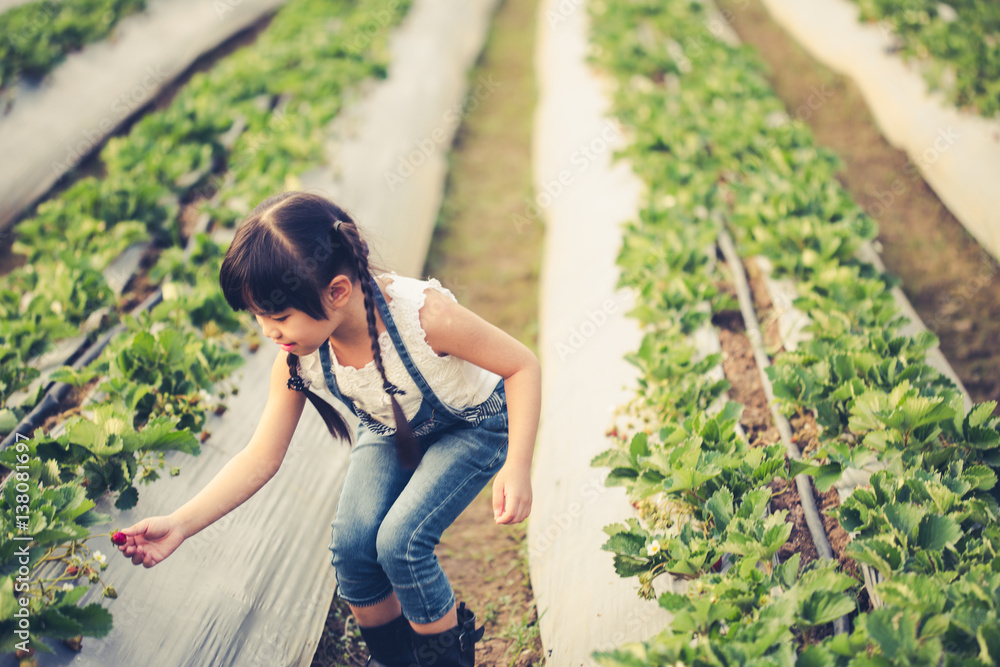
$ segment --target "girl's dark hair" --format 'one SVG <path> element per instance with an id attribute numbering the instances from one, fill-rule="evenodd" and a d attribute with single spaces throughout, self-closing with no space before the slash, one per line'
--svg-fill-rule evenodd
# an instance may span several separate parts
<path id="1" fill-rule="evenodd" d="M 420 460 L 420 450 L 406 417 L 394 396 L 401 391 L 387 379 L 379 345 L 368 247 L 351 217 L 338 206 L 321 196 L 300 192 L 286 192 L 269 198 L 260 203 L 241 224 L 221 263 L 220 282 L 226 300 L 234 310 L 273 314 L 291 308 L 301 311 L 317 320 L 328 319 L 323 301 L 324 291 L 334 277 L 343 274 L 362 289 L 373 358 L 386 391 L 390 396 L 395 422 L 397 454 L 403 465 L 413 468 Z M 321 415 L 332 435 L 351 442 L 350 432 L 342 416 L 328 403 L 306 388 L 304 393 Z M 300 368 L 298 355 L 288 354 L 288 364 L 291 377 L 297 377 Z"/>

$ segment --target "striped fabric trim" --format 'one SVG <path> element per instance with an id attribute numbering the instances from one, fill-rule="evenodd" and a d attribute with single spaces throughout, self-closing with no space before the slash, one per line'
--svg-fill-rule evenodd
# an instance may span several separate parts
<path id="1" fill-rule="evenodd" d="M 459 411 L 456 416 L 474 426 L 488 418 L 501 413 L 506 407 L 506 400 L 498 392 L 494 392 L 487 400 L 477 405 Z M 360 409 L 355 407 L 355 411 L 361 422 L 375 435 L 384 436 L 395 434 L 395 429 L 375 419 L 371 415 Z M 429 434 L 443 424 L 440 420 L 430 419 L 415 430 L 414 435 L 418 437 Z"/>

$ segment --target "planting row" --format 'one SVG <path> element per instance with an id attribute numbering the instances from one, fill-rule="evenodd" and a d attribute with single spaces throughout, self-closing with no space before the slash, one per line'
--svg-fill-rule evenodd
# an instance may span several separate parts
<path id="1" fill-rule="evenodd" d="M 127 136 L 111 139 L 99 154 L 106 175 L 82 178 L 54 199 L 39 205 L 34 217 L 19 224 L 14 251 L 26 257 L 26 264 L 0 279 L 0 301 L 3 317 L 0 333 L 0 356 L 5 368 L 0 390 L 0 425 L 8 432 L 32 405 L 8 405 L 11 395 L 28 387 L 38 374 L 29 363 L 58 339 L 74 335 L 92 313 L 117 301 L 101 272 L 127 248 L 146 239 L 161 247 L 178 247 L 184 235 L 180 204 L 219 194 L 198 206 L 218 224 L 231 225 L 249 210 L 250 203 L 285 185 L 298 166 L 320 161 L 322 127 L 339 111 L 344 91 L 366 76 L 383 74 L 384 62 L 366 57 L 383 21 L 367 24 L 345 21 L 339 30 L 353 37 L 339 40 L 304 19 L 293 21 L 291 13 L 273 26 L 253 47 L 239 52 L 208 73 L 195 75 L 166 110 L 143 117 Z M 229 331 L 237 325 L 212 285 L 200 296 L 199 320 L 213 319 Z M 150 275 L 159 281 L 178 260 L 171 254 Z M 219 255 L 209 239 L 202 239 L 203 254 Z M 342 3 L 326 10 L 332 17 L 344 12 Z"/>
<path id="2" fill-rule="evenodd" d="M 22 379 L 33 374 L 24 362 L 42 351 L 55 337 L 72 333 L 86 315 L 102 305 L 124 306 L 108 300 L 109 289 L 99 271 L 107 260 L 138 239 L 151 239 L 162 248 L 155 264 L 140 278 L 143 292 L 161 289 L 163 301 L 148 312 L 122 318 L 126 332 L 112 340 L 96 360 L 80 370 L 60 369 L 51 377 L 98 393 L 82 414 L 66 421 L 59 436 L 37 431 L 0 453 L 0 464 L 13 471 L 4 482 L 3 531 L 0 535 L 0 651 L 17 649 L 18 609 L 28 610 L 32 648 L 46 650 L 40 639 L 105 635 L 112 619 L 102 605 L 75 606 L 91 583 L 101 583 L 108 598 L 117 594 L 99 575 L 106 563 L 85 544 L 101 534 L 90 531 L 111 518 L 95 511 L 95 501 L 110 492 L 118 509 L 133 507 L 138 497 L 137 483 L 155 480 L 165 466 L 164 451 L 196 453 L 208 410 L 217 407 L 211 393 L 241 363 L 239 329 L 252 330 L 248 319 L 235 317 L 224 301 L 215 279 L 225 246 L 207 232 L 191 234 L 187 225 L 200 214 L 209 216 L 220 228 L 233 225 L 255 202 L 285 187 L 293 176 L 320 162 L 321 130 L 338 111 L 347 90 L 386 71 L 385 37 L 408 7 L 392 0 L 357 3 L 296 0 L 284 8 L 257 41 L 189 82 L 165 110 L 143 117 L 128 135 L 110 140 L 100 154 L 106 177 L 85 177 L 39 207 L 34 217 L 19 225 L 15 250 L 28 257 L 28 263 L 4 277 L 0 292 L 6 327 L 0 333 L 5 373 L 13 367 Z"/>
<path id="3" fill-rule="evenodd" d="M 121 18 L 145 8 L 145 0 L 39 0 L 16 7 L 0 14 L 0 88 L 11 85 L 19 75 L 34 77 L 43 76 L 62 60 L 65 55 L 88 44 L 105 38 Z"/>
<path id="4" fill-rule="evenodd" d="M 942 91 L 951 102 L 959 107 L 969 107 L 985 117 L 993 117 L 1000 113 L 1000 5 L 990 0 L 951 0 L 947 3 L 928 0 L 853 0 L 859 5 L 861 21 L 876 21 L 897 35 L 903 55 L 917 61 L 930 87 Z"/>
<path id="5" fill-rule="evenodd" d="M 989 664 L 1000 656 L 997 592 L 1000 587 L 996 485 L 1000 441 L 991 403 L 965 411 L 960 391 L 924 361 L 932 335 L 906 336 L 891 293 L 892 279 L 855 258 L 861 244 L 876 235 L 875 225 L 836 182 L 837 159 L 817 147 L 804 124 L 790 120 L 765 80 L 763 67 L 751 51 L 722 41 L 724 25 L 705 5 L 680 1 L 619 0 L 593 6 L 594 61 L 618 80 L 614 111 L 633 135 L 626 157 L 648 187 L 647 205 L 626 232 L 620 260 L 623 284 L 636 288 L 640 304 L 633 313 L 648 331 L 633 360 L 644 376 L 617 445 L 594 461 L 612 469 L 607 483 L 624 485 L 643 520 L 607 528 L 617 570 L 624 576 L 639 576 L 641 594 L 654 595 L 654 578 L 663 573 L 691 582 L 685 594 L 666 593 L 658 601 L 674 615 L 673 623 L 653 640 L 600 656 L 607 665 L 694 664 Z M 732 309 L 725 272 L 714 260 L 714 242 L 723 228 L 732 229 L 742 256 L 763 255 L 772 262 L 777 277 L 793 278 L 800 294 L 794 305 L 811 317 L 810 338 L 793 353 L 777 352 L 768 374 L 783 410 L 820 425 L 820 445 L 809 462 L 787 461 L 782 445 L 746 441 L 735 431 L 740 405 L 710 411 L 726 386 L 706 374 L 720 358 L 697 359 L 688 336 L 713 316 Z M 766 512 L 773 490 L 784 492 L 793 476 L 805 470 L 824 491 L 848 469 L 881 469 L 833 512 L 842 527 L 856 534 L 846 551 L 855 561 L 875 568 L 886 579 L 873 590 L 885 605 L 873 611 L 862 607 L 856 592 L 861 583 L 827 560 L 804 564 L 797 554 L 774 567 L 772 560 L 793 532 L 784 511 Z M 852 615 L 854 631 L 831 637 L 827 625 L 844 614 Z"/>

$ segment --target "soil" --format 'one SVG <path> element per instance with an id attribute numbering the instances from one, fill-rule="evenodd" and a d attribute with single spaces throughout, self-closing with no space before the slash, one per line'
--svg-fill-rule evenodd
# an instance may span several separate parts
<path id="1" fill-rule="evenodd" d="M 742 314 L 737 310 L 720 311 L 713 315 L 712 322 L 716 327 L 722 349 L 723 357 L 722 365 L 725 376 L 732 386 L 728 390 L 729 399 L 745 406 L 739 423 L 745 431 L 748 442 L 752 445 L 772 444 L 780 441 L 780 434 L 774 425 L 755 361 L 751 344 L 746 336 Z M 720 289 L 731 292 L 735 300 L 735 293 L 730 285 L 719 285 Z"/>
<path id="2" fill-rule="evenodd" d="M 801 504 L 801 500 L 795 481 L 787 482 L 775 478 L 768 486 L 772 490 L 771 509 L 774 513 L 784 510 L 788 511 L 787 520 L 794 525 L 789 539 L 781 548 L 778 553 L 779 560 L 783 562 L 796 553 L 800 553 L 800 572 L 809 564 L 818 559 L 819 555 L 809 531 Z"/>
<path id="3" fill-rule="evenodd" d="M 750 343 L 745 334 L 742 315 L 737 311 L 721 311 L 713 319 L 719 334 L 723 352 L 723 368 L 727 379 L 731 382 L 730 397 L 746 405 L 741 422 L 752 444 L 771 444 L 779 441 L 780 437 L 771 416 Z M 800 568 L 820 557 L 806 525 L 796 484 L 774 479 L 768 486 L 772 491 L 771 511 L 787 510 L 793 527 L 790 538 L 777 554 L 782 562 L 795 553 L 800 553 Z M 840 503 L 835 488 L 822 495 L 813 489 L 832 550 L 846 573 L 860 578 L 857 564 L 845 555 L 845 548 L 851 537 L 830 514 Z M 744 260 L 757 317 L 762 327 L 766 344 L 773 350 L 781 346 L 773 304 L 758 268 L 752 260 Z M 792 431 L 792 443 L 805 454 L 819 446 L 819 428 L 812 415 L 800 412 L 789 420 Z M 721 289 L 732 294 L 732 285 L 720 285 Z"/>
<path id="4" fill-rule="evenodd" d="M 794 481 L 787 483 L 782 480 L 774 480 L 769 486 L 773 493 L 771 507 L 773 511 L 786 509 L 793 524 L 793 529 L 789 540 L 778 553 L 779 560 L 783 561 L 795 553 L 800 553 L 800 568 L 820 557 L 806 524 L 797 485 Z M 857 562 L 846 555 L 846 546 L 852 539 L 833 514 L 840 502 L 836 489 L 832 488 L 825 493 L 819 493 L 810 479 L 809 486 L 817 504 L 827 539 L 842 572 L 860 581 L 862 577 Z M 773 351 L 784 347 L 777 325 L 777 314 L 761 273 L 755 262 L 751 258 L 744 261 L 756 314 L 764 332 L 765 345 Z M 800 411 L 788 419 L 792 434 L 792 442 L 805 458 L 820 445 L 820 428 L 811 412 Z M 859 594 L 859 608 L 866 611 L 869 607 L 869 599 L 866 591 L 863 587 Z M 833 626 L 821 628 L 814 638 L 828 634 Z"/>
<path id="5" fill-rule="evenodd" d="M 450 170 L 443 203 L 424 273 L 438 279 L 467 307 L 536 350 L 538 289 L 542 231 L 538 225 L 514 234 L 509 221 L 532 195 L 531 170 L 531 130 L 535 93 L 532 61 L 537 0 L 506 0 L 497 11 L 485 51 L 469 78 L 472 92 L 481 78 L 501 82 L 500 93 L 485 97 L 465 115 L 450 156 Z M 477 614 L 479 625 L 485 625 L 484 640 L 476 644 L 476 665 L 522 667 L 542 664 L 542 648 L 538 633 L 537 614 L 528 576 L 524 524 L 498 527 L 493 520 L 490 484 L 444 534 L 436 552 L 457 596 Z M 367 653 L 352 628 L 348 609 L 335 599 L 324 636 L 313 663 L 314 667 L 363 665 Z"/>
<path id="6" fill-rule="evenodd" d="M 1000 266 L 963 227 L 921 178 L 904 153 L 890 146 L 882 136 L 855 84 L 817 62 L 771 18 L 759 0 L 718 0 L 741 40 L 754 47 L 770 69 L 769 81 L 790 112 L 809 124 L 818 144 L 836 153 L 845 165 L 838 177 L 854 198 L 878 223 L 882 258 L 889 272 L 902 279 L 902 288 L 926 325 L 939 337 L 942 350 L 976 403 L 1000 398 L 1000 302 Z"/>
<path id="7" fill-rule="evenodd" d="M 745 258 L 743 261 L 755 308 L 763 335 L 765 350 L 769 351 L 772 355 L 782 347 L 778 316 L 763 278 L 763 275 L 753 258 Z"/>

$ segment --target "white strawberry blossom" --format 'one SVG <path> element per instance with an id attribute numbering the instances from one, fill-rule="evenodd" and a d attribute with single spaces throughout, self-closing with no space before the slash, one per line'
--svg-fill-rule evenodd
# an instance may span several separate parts
<path id="1" fill-rule="evenodd" d="M 653 540 L 646 548 L 648 556 L 654 556 L 659 552 L 661 548 L 660 544 L 658 540 Z"/>
<path id="2" fill-rule="evenodd" d="M 73 584 L 68 583 L 64 583 L 62 586 L 62 590 L 67 591 L 67 592 L 71 591 L 75 588 Z"/>
<path id="3" fill-rule="evenodd" d="M 97 560 L 99 564 L 104 565 L 108 558 L 99 551 L 95 551 L 93 555 L 96 560 Z"/>

